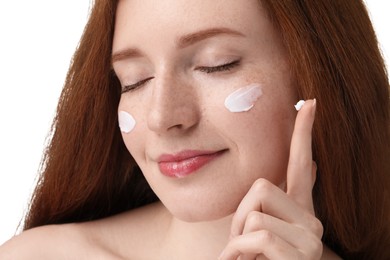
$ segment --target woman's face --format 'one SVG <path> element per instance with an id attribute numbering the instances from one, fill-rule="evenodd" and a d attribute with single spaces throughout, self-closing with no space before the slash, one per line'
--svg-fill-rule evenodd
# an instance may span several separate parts
<path id="1" fill-rule="evenodd" d="M 188 221 L 199 221 L 216 219 L 234 212 L 243 197 L 256 179 L 265 178 L 277 185 L 284 185 L 291 135 L 296 113 L 293 106 L 298 96 L 292 82 L 286 53 L 280 37 L 257 0 L 238 1 L 234 0 L 167 0 L 163 1 L 145 0 L 120 0 L 118 6 L 113 46 L 113 67 L 124 89 L 118 109 L 122 126 L 127 124 L 126 120 L 130 114 L 135 121 L 134 129 L 130 126 L 122 133 L 125 144 L 141 169 L 152 188 L 167 208 L 178 218 Z M 225 100 L 232 92 L 253 85 L 257 91 L 261 90 L 261 96 L 252 97 L 254 106 L 247 111 L 231 112 L 225 105 Z"/>

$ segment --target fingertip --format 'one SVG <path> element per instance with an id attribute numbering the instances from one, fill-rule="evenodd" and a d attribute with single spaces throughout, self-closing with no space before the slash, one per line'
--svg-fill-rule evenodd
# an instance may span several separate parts
<path id="1" fill-rule="evenodd" d="M 230 230 L 229 241 L 238 236 L 242 233 L 243 227 L 244 229 L 242 222 L 243 216 L 241 216 L 239 208 L 241 207 L 239 205 L 239 207 L 235 213 L 233 214 L 231 222 L 231 226 Z"/>
<path id="2" fill-rule="evenodd" d="M 298 113 L 297 117 L 297 121 L 299 122 L 303 122 L 301 121 L 307 122 L 302 125 L 306 125 L 310 127 L 310 131 L 311 133 L 311 128 L 313 124 L 315 117 L 317 105 L 317 100 L 315 99 L 308 99 L 310 100 L 306 100 L 305 103 Z M 299 123 L 299 124 L 303 124 L 301 123 Z"/>
<path id="3" fill-rule="evenodd" d="M 313 99 L 303 100 L 299 100 L 294 106 L 297 111 L 299 111 L 303 109 L 303 108 L 307 109 L 307 107 L 310 107 L 315 113 L 317 103 L 317 99 L 315 98 Z"/>
<path id="4" fill-rule="evenodd" d="M 237 230 L 238 229 L 232 226 L 232 228 L 230 232 L 229 239 L 229 241 L 240 235 L 240 232 Z"/>
<path id="5" fill-rule="evenodd" d="M 303 106 L 304 109 L 310 109 L 313 114 L 314 114 L 317 106 L 317 101 L 315 97 L 314 99 L 312 99 L 306 100 L 304 105 Z"/>
<path id="6" fill-rule="evenodd" d="M 301 123 L 303 119 L 303 121 L 308 123 L 308 126 L 312 126 L 312 125 L 314 121 L 316 112 L 317 104 L 317 100 L 315 99 L 310 99 L 305 101 L 304 100 L 304 104 L 302 104 L 298 111 L 297 115 L 296 122 L 295 126 L 298 126 L 299 129 L 303 123 Z M 305 122 L 303 125 L 307 125 Z M 299 103 L 298 101 L 297 105 Z"/>

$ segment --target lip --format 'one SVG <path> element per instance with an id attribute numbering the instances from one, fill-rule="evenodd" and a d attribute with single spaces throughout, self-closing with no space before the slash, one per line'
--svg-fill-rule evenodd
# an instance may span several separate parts
<path id="1" fill-rule="evenodd" d="M 157 161 L 161 173 L 164 175 L 169 177 L 182 178 L 191 174 L 195 172 L 199 169 L 220 156 L 228 150 L 224 150 L 212 151 L 207 151 L 187 150 L 180 152 L 176 154 L 164 154 L 159 157 Z"/>

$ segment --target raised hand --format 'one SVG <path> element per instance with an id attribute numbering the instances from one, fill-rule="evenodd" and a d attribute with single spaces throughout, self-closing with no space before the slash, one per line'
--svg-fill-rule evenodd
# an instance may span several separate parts
<path id="1" fill-rule="evenodd" d="M 235 259 L 245 260 L 254 259 L 317 259 L 321 258 L 323 247 L 321 240 L 323 232 L 323 227 L 321 223 L 315 216 L 312 195 L 312 191 L 316 175 L 316 164 L 312 161 L 311 134 L 315 116 L 316 100 L 308 100 L 298 113 L 295 124 L 291 144 L 287 175 L 287 185 L 285 191 L 264 179 L 258 179 L 253 185 L 240 204 L 233 218 L 231 229 L 231 239 L 218 259 L 228 260 Z"/>

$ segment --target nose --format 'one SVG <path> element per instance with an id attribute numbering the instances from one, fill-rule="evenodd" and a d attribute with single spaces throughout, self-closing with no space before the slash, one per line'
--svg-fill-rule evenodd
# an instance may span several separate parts
<path id="1" fill-rule="evenodd" d="M 185 83 L 184 80 L 180 80 L 171 76 L 164 76 L 166 77 L 155 78 L 152 94 L 150 101 L 147 119 L 148 128 L 153 131 L 160 134 L 168 133 L 182 133 L 187 131 L 197 125 L 200 117 L 199 108 L 199 103 L 196 91 L 196 89 Z"/>

